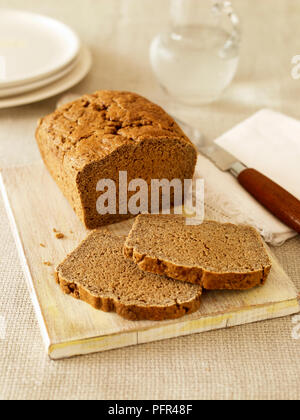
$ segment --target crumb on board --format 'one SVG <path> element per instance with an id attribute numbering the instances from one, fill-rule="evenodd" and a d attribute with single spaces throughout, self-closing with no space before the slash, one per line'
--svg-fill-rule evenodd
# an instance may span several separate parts
<path id="1" fill-rule="evenodd" d="M 53 228 L 53 232 L 54 232 L 57 239 L 62 239 L 66 236 L 64 234 L 60 232 L 55 228 Z"/>
<path id="2" fill-rule="evenodd" d="M 46 248 L 46 245 L 42 243 L 40 243 L 40 246 L 44 248 Z"/>
<path id="3" fill-rule="evenodd" d="M 66 236 L 62 233 L 56 233 L 56 238 L 58 239 L 62 239 Z"/>
<path id="4" fill-rule="evenodd" d="M 47 266 L 52 266 L 52 263 L 48 261 L 43 262 L 43 264 Z"/>

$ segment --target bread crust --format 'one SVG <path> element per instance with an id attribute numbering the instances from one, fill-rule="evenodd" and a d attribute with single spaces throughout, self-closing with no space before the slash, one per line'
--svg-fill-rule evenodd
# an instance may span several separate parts
<path id="1" fill-rule="evenodd" d="M 271 261 L 259 270 L 255 270 L 248 272 L 220 272 L 213 270 L 207 270 L 203 267 L 197 266 L 180 265 L 166 259 L 162 259 L 150 254 L 141 254 L 136 247 L 129 245 L 130 239 L 130 233 L 124 245 L 123 252 L 125 257 L 133 260 L 141 270 L 151 273 L 162 275 L 178 280 L 200 285 L 207 290 L 245 290 L 264 285 L 271 270 Z M 267 252 L 259 234 L 256 232 L 258 243 L 263 244 L 263 249 Z M 136 227 L 134 223 L 132 230 Z"/>
<path id="2" fill-rule="evenodd" d="M 246 290 L 258 286 L 264 285 L 271 270 L 271 265 L 264 268 L 264 269 L 247 273 L 225 273 L 212 271 L 208 271 L 200 267 L 192 267 L 175 264 L 169 261 L 163 260 L 147 255 L 146 256 L 141 254 L 133 248 L 127 247 L 125 244 L 124 249 L 124 256 L 133 260 L 141 270 L 151 273 L 162 275 L 178 280 L 200 285 L 207 290 Z"/>
<path id="3" fill-rule="evenodd" d="M 79 217 L 87 228 L 92 229 L 131 217 L 131 215 L 99 215 L 96 211 L 96 200 L 99 195 L 96 191 L 96 185 L 100 178 L 113 178 L 119 170 L 127 170 L 131 173 L 128 180 L 142 178 L 148 182 L 150 178 L 189 179 L 193 177 L 197 156 L 196 149 L 172 118 L 161 108 L 135 93 L 116 91 L 98 91 L 91 95 L 85 95 L 79 99 L 61 107 L 51 114 L 41 119 L 36 130 L 36 140 L 45 165 Z"/>
<path id="4" fill-rule="evenodd" d="M 60 286 L 62 291 L 76 299 L 81 300 L 87 303 L 97 310 L 101 310 L 105 312 L 114 312 L 128 320 L 135 321 L 146 320 L 159 321 L 179 318 L 196 311 L 200 308 L 201 293 L 194 299 L 190 301 L 163 307 L 155 306 L 149 306 L 125 305 L 111 298 L 107 298 L 93 295 L 83 287 L 74 283 L 71 283 L 61 277 L 57 271 L 55 274 L 56 281 Z"/>

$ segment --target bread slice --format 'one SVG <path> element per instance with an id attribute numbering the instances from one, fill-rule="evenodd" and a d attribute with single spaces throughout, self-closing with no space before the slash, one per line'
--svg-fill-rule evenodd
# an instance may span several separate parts
<path id="1" fill-rule="evenodd" d="M 258 232 L 253 228 L 249 226 L 229 224 L 223 224 L 212 221 L 206 221 L 198 226 L 187 226 L 185 217 L 174 215 L 140 215 L 136 219 L 132 229 L 125 243 L 124 250 L 124 255 L 134 261 L 140 269 L 149 272 L 168 276 L 174 279 L 201 285 L 205 289 L 213 290 L 230 289 L 243 290 L 264 284 L 271 269 L 271 263 L 263 242 Z"/>
<path id="2" fill-rule="evenodd" d="M 81 220 L 88 229 L 93 229 L 132 217 L 131 213 L 126 210 L 125 205 L 136 192 L 129 191 L 126 199 L 126 190 L 131 180 L 142 179 L 147 182 L 149 193 L 149 208 L 151 201 L 151 179 L 181 180 L 193 178 L 197 157 L 196 149 L 177 124 L 163 109 L 137 94 L 117 91 L 98 91 L 91 95 L 86 95 L 73 102 L 64 105 L 39 121 L 36 133 L 37 143 L 45 165 Z M 97 184 L 104 179 L 113 180 L 116 187 L 116 207 L 107 215 L 96 204 L 106 192 Z M 119 172 L 127 172 L 127 183 L 124 179 L 125 187 L 121 187 Z M 111 201 L 114 202 L 115 194 L 112 188 Z M 174 205 L 174 193 L 172 192 L 170 202 Z M 121 198 L 118 190 L 121 189 Z"/>
<path id="3" fill-rule="evenodd" d="M 143 272 L 132 262 L 124 258 L 122 251 L 125 239 L 102 231 L 94 231 L 57 267 L 56 279 L 64 292 L 84 301 L 96 308 L 107 312 L 114 311 L 126 319 L 135 320 L 161 320 L 177 318 L 195 311 L 200 307 L 201 286 L 184 283 L 160 276 Z"/>

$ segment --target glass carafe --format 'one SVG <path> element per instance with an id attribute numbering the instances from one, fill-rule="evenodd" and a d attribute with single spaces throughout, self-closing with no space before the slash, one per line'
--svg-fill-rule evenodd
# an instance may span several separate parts
<path id="1" fill-rule="evenodd" d="M 173 97 L 178 101 L 190 105 L 197 105 L 212 102 L 218 99 L 222 93 L 231 82 L 236 74 L 239 58 L 240 32 L 239 20 L 233 9 L 230 1 L 212 0 L 170 0 L 170 7 L 171 23 L 169 29 L 155 37 L 150 48 L 150 57 L 153 70 L 161 86 Z"/>

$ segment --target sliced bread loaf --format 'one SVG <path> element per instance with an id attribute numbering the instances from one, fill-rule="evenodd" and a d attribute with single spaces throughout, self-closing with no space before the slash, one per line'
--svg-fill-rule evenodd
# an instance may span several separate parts
<path id="1" fill-rule="evenodd" d="M 107 312 L 114 311 L 123 317 L 132 320 L 160 320 L 177 318 L 197 310 L 200 305 L 201 287 L 173 280 L 165 277 L 143 272 L 131 261 L 124 258 L 122 251 L 125 239 L 102 231 L 94 231 L 57 267 L 56 279 L 64 292 L 84 301 L 96 308 Z"/>
<path id="2" fill-rule="evenodd" d="M 135 192 L 128 190 L 127 201 L 124 196 L 131 181 L 140 178 L 147 182 L 149 191 L 149 207 L 150 203 L 151 180 L 155 179 L 182 180 L 193 178 L 197 157 L 196 149 L 177 124 L 163 109 L 135 93 L 114 91 L 98 91 L 91 95 L 86 95 L 71 103 L 64 105 L 39 121 L 36 136 L 41 155 L 50 173 L 86 227 L 92 229 L 126 219 L 132 216 L 126 209 L 118 207 L 120 202 L 125 206 Z M 111 201 L 117 200 L 114 208 L 108 215 L 96 205 L 107 191 L 97 183 L 104 179 L 113 181 L 116 188 L 116 195 L 112 186 Z M 127 171 L 127 184 L 121 188 L 119 177 L 119 171 Z M 175 204 L 173 194 L 171 194 L 171 204 Z M 120 187 L 122 199 L 119 194 Z"/>
<path id="3" fill-rule="evenodd" d="M 172 215 L 140 215 L 136 219 L 132 229 L 125 243 L 124 250 L 124 255 L 134 261 L 141 270 L 168 276 L 175 279 L 200 285 L 206 289 L 214 290 L 229 289 L 243 290 L 264 284 L 271 269 L 271 263 L 263 242 L 258 232 L 250 226 L 227 224 L 223 224 L 212 221 L 206 221 L 198 226 L 187 226 L 185 217 Z"/>

